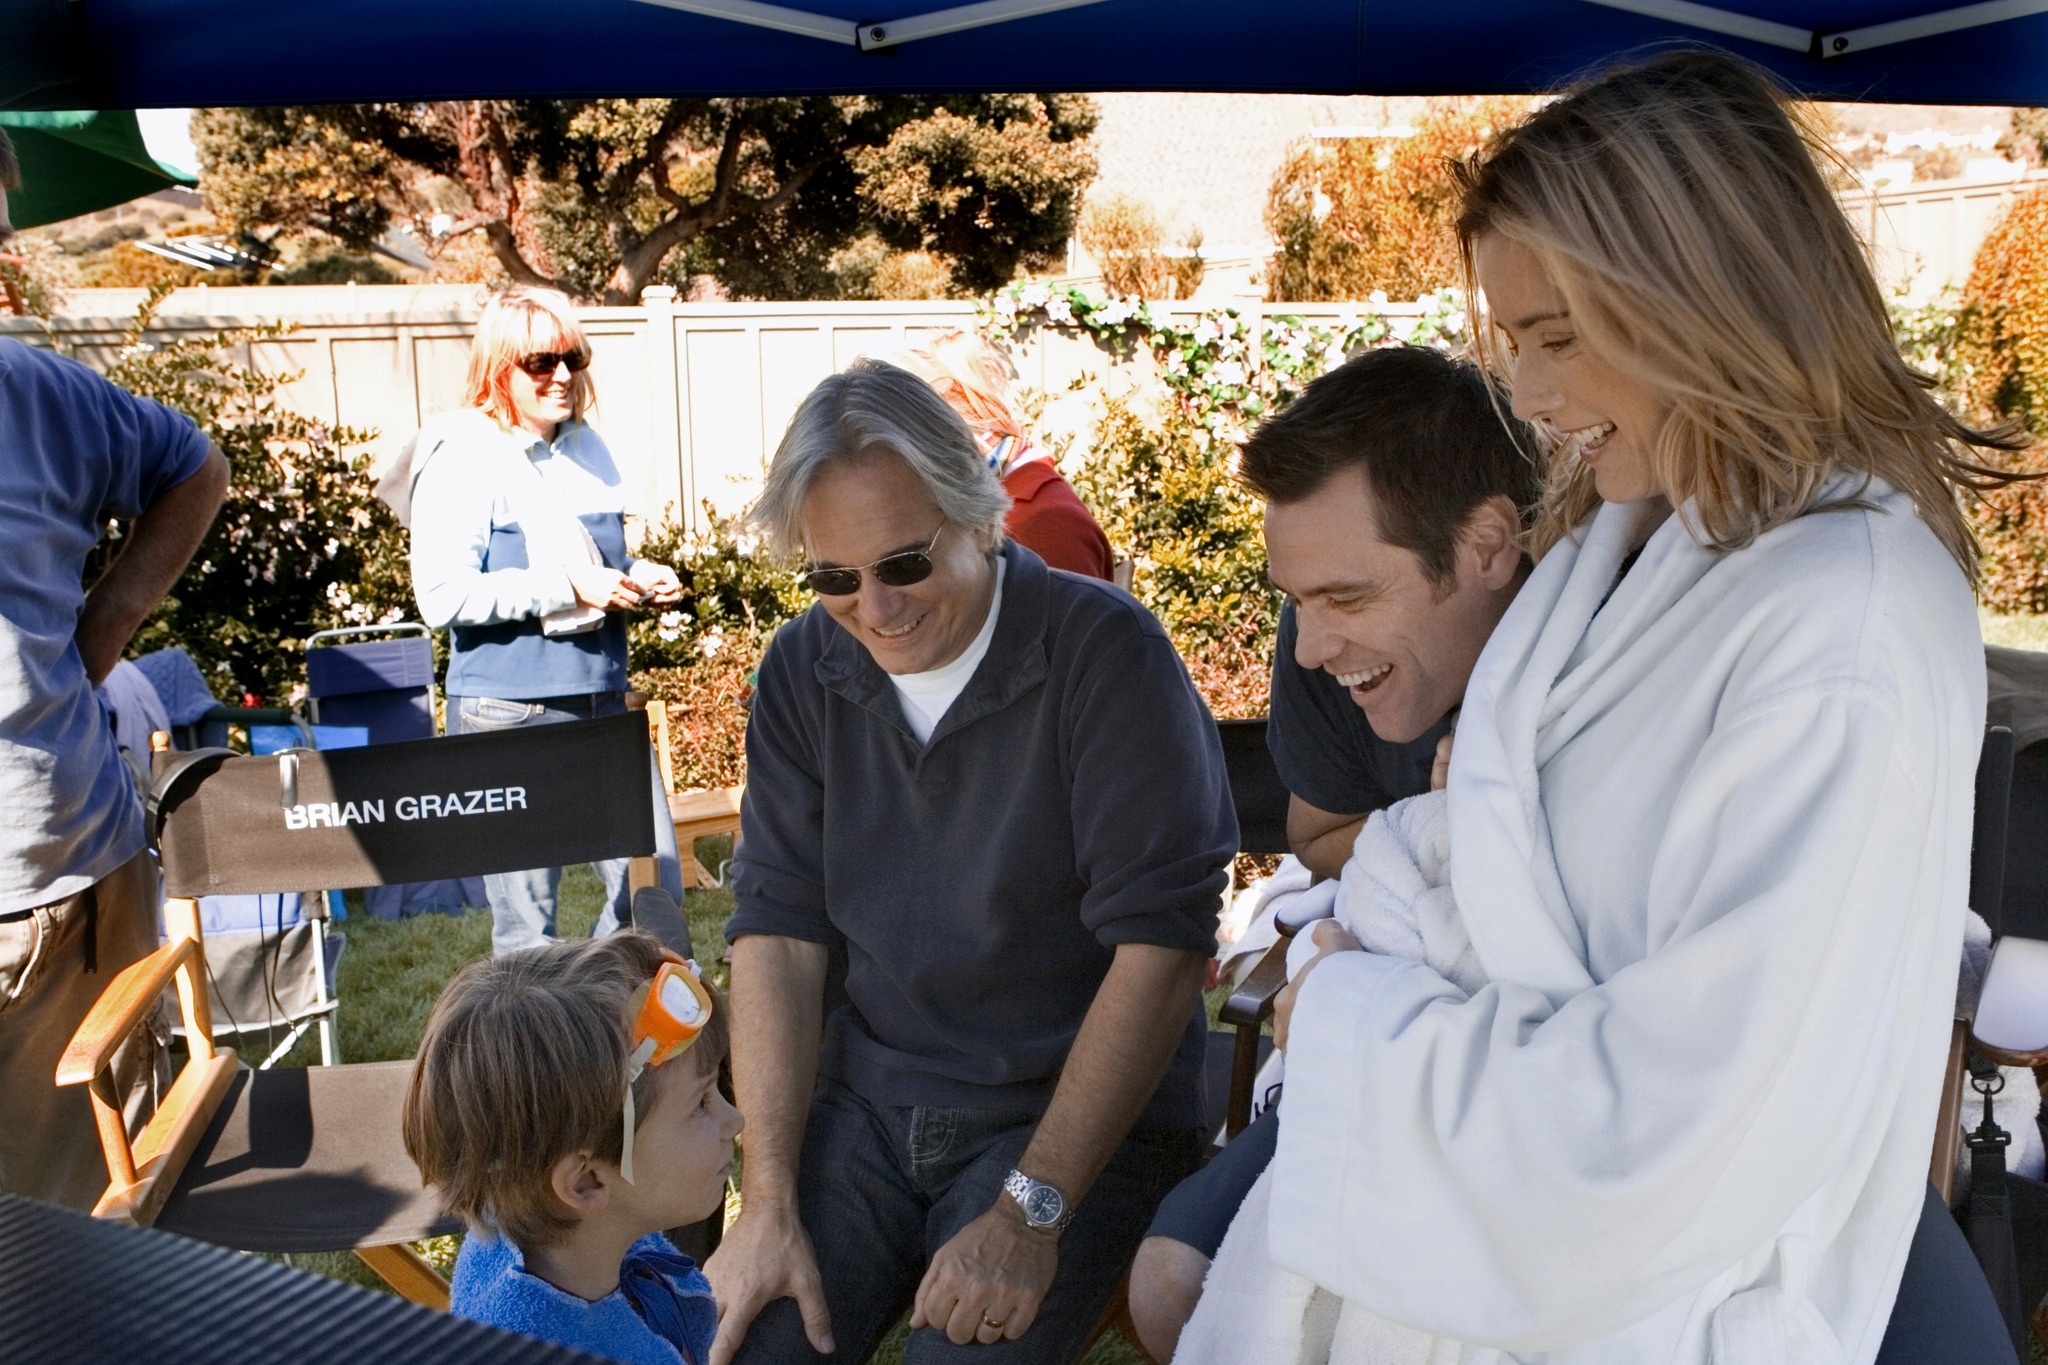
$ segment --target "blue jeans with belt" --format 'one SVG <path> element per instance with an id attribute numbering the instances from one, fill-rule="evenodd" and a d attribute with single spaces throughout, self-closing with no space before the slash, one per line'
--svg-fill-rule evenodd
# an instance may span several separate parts
<path id="1" fill-rule="evenodd" d="M 495 956 L 556 939 L 557 900 L 561 869 L 554 867 L 486 875 L 485 882 L 494 922 L 491 947 Z M 622 691 L 518 701 L 451 695 L 446 699 L 455 734 L 477 734 L 618 715 L 626 709 Z M 652 793 L 660 883 L 682 904 L 683 892 L 675 834 L 659 772 L 655 772 Z M 608 935 L 629 918 L 628 859 L 609 859 L 592 863 L 606 887 L 606 906 L 590 933 L 593 938 Z"/>

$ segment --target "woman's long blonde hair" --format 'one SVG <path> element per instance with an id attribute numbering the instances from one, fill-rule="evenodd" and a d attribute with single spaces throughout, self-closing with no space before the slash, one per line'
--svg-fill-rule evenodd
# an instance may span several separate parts
<path id="1" fill-rule="evenodd" d="M 521 358 L 538 353 L 576 351 L 588 362 L 592 351 L 568 297 L 556 290 L 514 285 L 492 298 L 481 313 L 474 337 L 464 391 L 464 405 L 483 410 L 507 428 L 517 425 L 518 417 L 511 388 L 511 371 Z M 572 372 L 570 390 L 572 420 L 582 418 L 596 399 L 589 368 Z"/>
<path id="2" fill-rule="evenodd" d="M 1903 362 L 1862 244 L 1833 195 L 1818 160 L 1829 153 L 1766 73 L 1724 53 L 1689 50 L 1610 70 L 1549 104 L 1453 169 L 1464 199 L 1457 226 L 1468 288 L 1475 299 L 1474 243 L 1491 232 L 1531 250 L 1550 275 L 1586 345 L 1662 390 L 1672 407 L 1654 456 L 1662 485 L 1676 505 L 1694 504 L 1693 535 L 1716 548 L 1735 549 L 1812 510 L 1829 477 L 1844 470 L 1871 476 L 1904 493 L 1974 583 L 1978 550 L 1957 494 L 2009 482 L 2014 477 L 1973 462 L 1971 447 L 2013 452 L 2030 444 L 2014 426 L 1979 431 L 1960 422 L 1931 396 L 1932 381 Z M 1566 449 L 1555 452 L 1531 547 L 1540 555 L 1583 523 L 1599 504 L 1590 469 Z M 1474 328 L 1483 355 L 1506 376 L 1490 323 Z"/>

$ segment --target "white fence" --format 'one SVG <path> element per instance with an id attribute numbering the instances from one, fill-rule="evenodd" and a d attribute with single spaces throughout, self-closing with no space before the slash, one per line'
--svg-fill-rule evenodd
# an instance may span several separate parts
<path id="1" fill-rule="evenodd" d="M 975 323 L 971 303 L 676 303 L 672 290 L 654 288 L 640 307 L 579 310 L 593 347 L 598 404 L 591 419 L 615 454 L 633 515 L 656 520 L 671 506 L 695 523 L 705 500 L 724 513 L 744 505 L 757 490 L 763 469 L 798 402 L 817 382 L 863 353 L 883 351 Z M 298 324 L 291 336 L 249 344 L 243 361 L 269 373 L 303 372 L 282 394 L 291 407 L 324 421 L 377 431 L 373 449 L 380 463 L 397 452 L 425 417 L 458 405 L 480 294 L 473 286 L 323 286 L 178 290 L 159 309 L 151 337 L 200 334 L 272 320 Z M 1100 350 L 1088 337 L 1039 331 L 1012 354 L 1022 382 L 1052 394 L 1064 391 L 1073 380 L 1131 363 Z M 143 298 L 140 290 L 80 290 L 58 328 L 80 359 L 102 366 L 111 358 L 124 322 Z M 1326 320 L 1367 310 L 1357 305 L 1275 305 L 1271 311 Z M 38 343 L 43 335 L 32 321 L 0 318 L 0 334 Z"/>
<path id="2" fill-rule="evenodd" d="M 1978 249 L 1992 226 L 2014 198 L 2048 181 L 2048 172 L 2034 171 L 2010 179 L 1919 182 L 1843 196 L 1844 207 L 1871 247 L 1878 280 L 1888 288 L 1902 289 L 1914 300 L 1927 300 L 1949 286 L 1960 288 L 1967 279 Z"/>

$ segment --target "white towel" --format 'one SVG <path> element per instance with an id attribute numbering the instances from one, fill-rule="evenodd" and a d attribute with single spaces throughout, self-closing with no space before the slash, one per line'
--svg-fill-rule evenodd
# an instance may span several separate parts
<path id="1" fill-rule="evenodd" d="M 1451 883 L 1448 797 L 1442 790 L 1414 796 L 1371 815 L 1357 837 L 1352 857 L 1344 866 L 1333 916 L 1367 951 L 1423 963 L 1470 995 L 1488 981 L 1460 915 Z M 1315 952 L 1312 931 L 1301 932 L 1289 954 L 1290 979 Z"/>

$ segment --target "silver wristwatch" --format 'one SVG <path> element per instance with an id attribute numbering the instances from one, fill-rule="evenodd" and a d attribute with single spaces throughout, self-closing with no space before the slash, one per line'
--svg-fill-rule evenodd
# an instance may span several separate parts
<path id="1" fill-rule="evenodd" d="M 1071 1222 L 1074 1214 L 1073 1205 L 1057 1187 L 1030 1177 L 1014 1168 L 1005 1178 L 1003 1188 L 1018 1204 L 1031 1227 L 1057 1235 Z"/>

